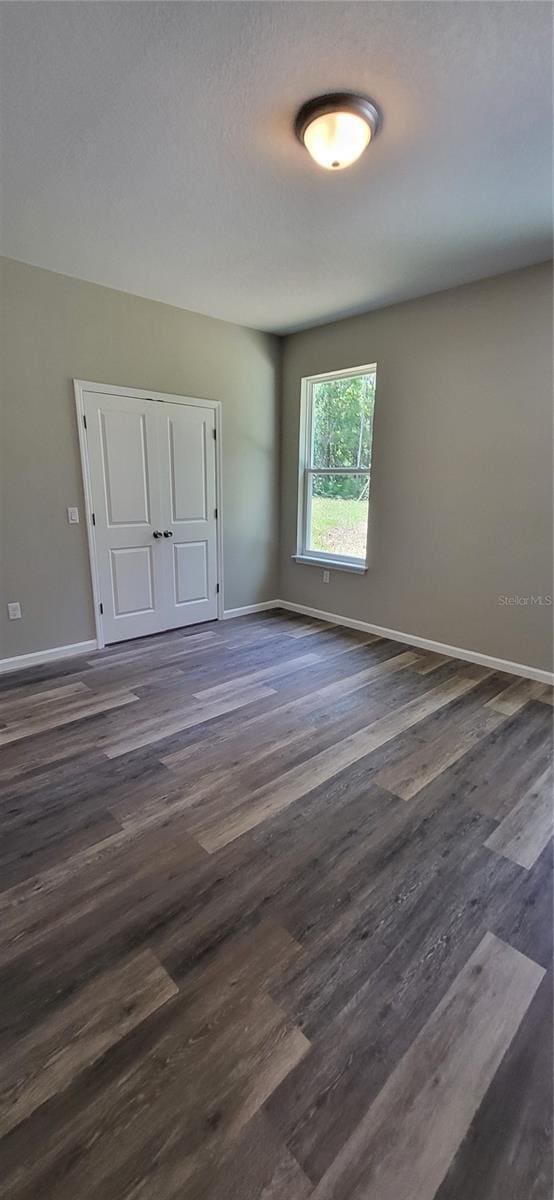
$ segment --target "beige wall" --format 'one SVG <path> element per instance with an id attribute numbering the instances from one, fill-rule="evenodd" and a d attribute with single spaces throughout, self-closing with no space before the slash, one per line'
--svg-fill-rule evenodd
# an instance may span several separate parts
<path id="1" fill-rule="evenodd" d="M 552 275 L 548 263 L 296 334 L 286 340 L 283 367 L 281 555 L 281 598 L 470 650 L 545 669 L 552 669 L 552 608 L 500 604 L 500 596 L 550 595 L 552 588 Z M 373 362 L 378 363 L 371 504 L 371 557 L 365 577 L 333 571 L 329 585 L 322 585 L 321 569 L 295 563 L 299 405 L 301 376 Z"/>
<path id="2" fill-rule="evenodd" d="M 12 261 L 1 260 L 3 448 L 2 478 L 3 542 L 0 617 L 0 658 L 81 641 L 95 637 L 72 378 L 77 378 L 222 400 L 223 411 L 223 471 L 225 608 L 258 603 L 277 596 L 279 383 L 280 342 L 274 337 Z M 24 619 L 8 622 L 6 601 L 20 600 Z M 66 507 L 78 504 L 82 523 L 77 527 L 67 524 Z"/>

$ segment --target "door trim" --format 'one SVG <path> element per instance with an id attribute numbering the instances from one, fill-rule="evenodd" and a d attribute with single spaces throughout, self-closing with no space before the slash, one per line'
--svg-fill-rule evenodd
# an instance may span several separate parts
<path id="1" fill-rule="evenodd" d="M 217 516 L 216 531 L 217 575 L 219 586 L 217 601 L 217 620 L 223 619 L 224 609 L 223 526 L 222 457 L 222 408 L 221 401 L 99 383 L 77 379 L 73 380 L 84 495 L 89 561 L 97 643 L 99 650 L 105 646 L 105 642 L 100 605 L 101 601 L 95 531 L 92 519 L 93 509 L 92 485 L 85 425 L 84 393 L 89 392 L 134 398 L 155 403 L 169 403 L 208 408 L 214 410 L 216 435 L 215 467 Z"/>

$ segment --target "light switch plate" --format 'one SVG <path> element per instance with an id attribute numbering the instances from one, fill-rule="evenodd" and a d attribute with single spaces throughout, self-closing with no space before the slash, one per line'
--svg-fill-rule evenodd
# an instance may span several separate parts
<path id="1" fill-rule="evenodd" d="M 21 619 L 22 615 L 20 602 L 12 602 L 7 604 L 8 616 L 10 620 Z"/>
<path id="2" fill-rule="evenodd" d="M 68 520 L 69 524 L 79 524 L 79 512 L 77 507 L 68 507 L 67 512 Z"/>

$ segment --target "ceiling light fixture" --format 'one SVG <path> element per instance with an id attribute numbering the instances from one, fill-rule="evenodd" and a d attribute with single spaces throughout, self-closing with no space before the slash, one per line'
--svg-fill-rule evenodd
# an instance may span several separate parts
<path id="1" fill-rule="evenodd" d="M 324 168 L 334 170 L 345 168 L 357 160 L 376 133 L 379 125 L 379 113 L 375 105 L 367 97 L 354 93 L 333 93 L 314 98 L 303 105 L 297 114 L 294 126 L 296 135 L 315 161 Z"/>

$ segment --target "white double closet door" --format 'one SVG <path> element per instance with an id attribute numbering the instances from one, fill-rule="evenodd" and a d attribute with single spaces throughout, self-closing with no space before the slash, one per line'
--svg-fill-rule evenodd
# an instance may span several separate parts
<path id="1" fill-rule="evenodd" d="M 188 403 L 171 403 L 85 389 L 83 395 L 89 475 L 94 515 L 93 534 L 105 642 L 114 642 L 213 619 L 217 616 L 217 562 L 215 408 Z"/>

